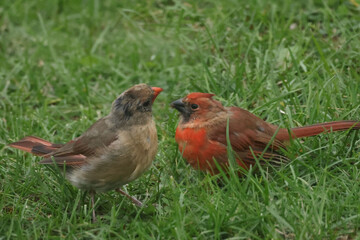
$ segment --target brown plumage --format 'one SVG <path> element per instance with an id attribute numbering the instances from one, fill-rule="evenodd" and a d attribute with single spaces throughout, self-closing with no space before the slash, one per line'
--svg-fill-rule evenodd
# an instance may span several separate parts
<path id="1" fill-rule="evenodd" d="M 39 164 L 53 164 L 54 162 L 59 166 L 66 166 L 66 178 L 75 186 L 81 189 L 90 191 L 93 202 L 95 192 L 103 192 L 119 188 L 123 185 L 133 181 L 149 168 L 156 155 L 157 149 L 157 133 L 155 123 L 152 116 L 152 105 L 155 99 L 162 90 L 161 88 L 153 87 L 152 88 L 145 84 L 140 84 L 132 87 L 124 92 L 113 102 L 110 114 L 98 120 L 86 131 L 79 137 L 64 144 L 54 144 L 40 138 L 31 136 L 26 137 L 17 142 L 9 144 L 9 146 L 43 157 Z M 138 205 L 142 203 L 131 197 L 124 192 L 117 190 L 121 193 L 125 195 Z M 95 221 L 95 212 L 93 212 L 93 217 Z"/>
<path id="2" fill-rule="evenodd" d="M 278 164 L 289 160 L 281 154 L 280 148 L 286 148 L 285 142 L 292 138 L 298 138 L 317 135 L 324 132 L 333 131 L 341 131 L 351 129 L 360 129 L 360 125 L 359 121 L 341 121 L 317 124 L 308 126 L 289 129 L 282 128 L 266 122 L 253 114 L 245 110 L 238 107 L 225 107 L 219 102 L 213 99 L 214 94 L 204 93 L 190 93 L 185 97 L 170 104 L 181 113 L 179 125 L 176 130 L 175 138 L 179 146 L 179 150 L 183 156 L 194 168 L 209 171 L 212 173 L 219 173 L 215 164 L 214 159 L 222 166 L 226 167 L 228 165 L 227 144 L 226 132 L 228 120 L 229 122 L 229 138 L 232 149 L 234 150 L 237 162 L 241 167 L 246 169 L 255 164 L 255 157 L 263 156 L 259 160 L 261 164 L 266 162 Z"/>

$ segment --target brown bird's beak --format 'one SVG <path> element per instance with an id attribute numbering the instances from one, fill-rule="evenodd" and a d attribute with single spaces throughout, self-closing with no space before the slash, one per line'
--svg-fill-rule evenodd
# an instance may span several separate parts
<path id="1" fill-rule="evenodd" d="M 183 99 L 179 99 L 177 100 L 173 102 L 172 102 L 170 106 L 173 108 L 174 108 L 180 112 L 181 113 L 185 113 L 185 105 L 182 100 Z"/>
<path id="2" fill-rule="evenodd" d="M 154 92 L 154 96 L 153 97 L 152 102 L 154 102 L 156 98 L 160 93 L 161 91 L 162 93 L 163 89 L 158 87 L 151 87 Z"/>

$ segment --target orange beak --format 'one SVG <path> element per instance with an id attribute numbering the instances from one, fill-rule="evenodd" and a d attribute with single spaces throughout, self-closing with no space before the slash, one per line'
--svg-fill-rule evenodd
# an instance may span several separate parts
<path id="1" fill-rule="evenodd" d="M 161 91 L 162 93 L 163 89 L 158 87 L 151 87 L 154 92 L 154 96 L 153 97 L 152 102 L 154 102 L 156 98 L 160 93 Z"/>

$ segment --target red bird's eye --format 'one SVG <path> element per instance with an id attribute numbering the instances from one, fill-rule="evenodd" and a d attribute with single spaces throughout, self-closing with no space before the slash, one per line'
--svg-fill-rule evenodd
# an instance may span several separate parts
<path id="1" fill-rule="evenodd" d="M 199 106 L 196 104 L 192 104 L 191 107 L 193 109 L 197 109 Z"/>

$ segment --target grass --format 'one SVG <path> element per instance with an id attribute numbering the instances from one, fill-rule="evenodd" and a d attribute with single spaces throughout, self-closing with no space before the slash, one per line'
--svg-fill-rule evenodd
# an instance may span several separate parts
<path id="1" fill-rule="evenodd" d="M 218 186 L 216 177 L 192 170 L 180 156 L 174 137 L 178 116 L 169 106 L 170 102 L 194 91 L 213 92 L 223 104 L 240 106 L 273 123 L 285 127 L 299 126 L 320 122 L 347 119 L 360 119 L 360 9 L 358 0 L 250 1 L 223 0 L 191 1 L 152 0 L 146 1 L 77 1 L 16 0 L 0 2 L 0 239 L 94 239 L 191 239 L 359 239 L 360 221 L 360 151 L 359 133 L 335 133 L 293 142 L 288 151 L 292 163 L 278 169 L 262 168 L 257 174 L 251 170 L 242 178 L 226 177 L 224 186 Z M 114 191 L 97 195 L 96 204 L 99 221 L 92 225 L 89 197 L 69 184 L 57 170 L 36 164 L 40 159 L 10 148 L 5 145 L 28 135 L 35 135 L 56 142 L 64 142 L 78 136 L 96 120 L 109 112 L 112 101 L 125 89 L 141 81 L 165 89 L 154 105 L 154 115 L 157 122 L 159 139 L 159 152 L 151 169 L 139 179 L 128 185 L 127 191 L 150 205 L 157 204 L 158 208 L 137 208 Z"/>

